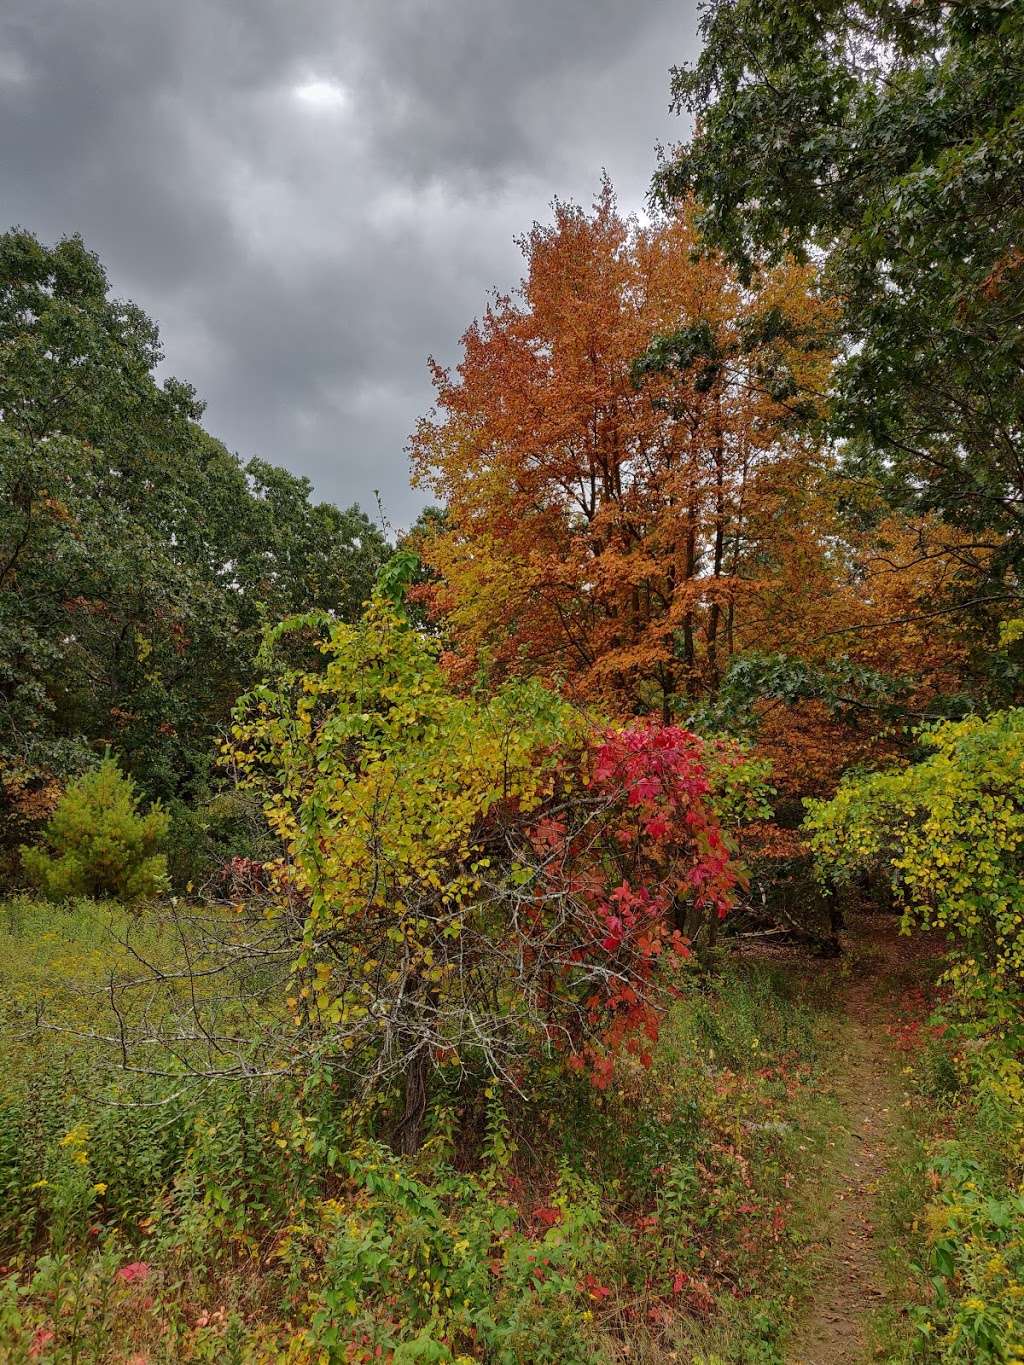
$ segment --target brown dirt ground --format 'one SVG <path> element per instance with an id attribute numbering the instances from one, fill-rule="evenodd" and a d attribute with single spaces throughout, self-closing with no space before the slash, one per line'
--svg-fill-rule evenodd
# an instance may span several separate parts
<path id="1" fill-rule="evenodd" d="M 817 983 L 836 992 L 845 1020 L 837 1088 L 844 1118 L 828 1158 L 835 1192 L 820 1212 L 823 1227 L 818 1272 L 809 1309 L 796 1330 L 787 1358 L 789 1365 L 859 1365 L 870 1357 L 869 1326 L 872 1315 L 885 1303 L 886 1285 L 877 1220 L 877 1193 L 888 1164 L 890 1146 L 907 1099 L 899 1084 L 899 1061 L 885 1025 L 897 1018 L 905 989 L 920 982 L 922 960 L 934 954 L 938 946 L 920 937 L 900 937 L 894 917 L 874 915 L 853 917 L 844 938 L 844 959 L 822 970 L 832 979 Z"/>

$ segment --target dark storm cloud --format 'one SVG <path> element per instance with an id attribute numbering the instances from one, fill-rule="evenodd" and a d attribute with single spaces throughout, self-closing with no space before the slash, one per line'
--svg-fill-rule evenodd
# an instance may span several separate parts
<path id="1" fill-rule="evenodd" d="M 494 285 L 512 286 L 520 271 L 513 238 L 545 213 L 553 195 L 589 201 L 606 166 L 626 206 L 640 207 L 653 164 L 653 144 L 681 133 L 666 111 L 669 64 L 693 54 L 695 23 L 692 6 L 665 0 L 184 0 L 6 0 L 0 20 L 0 218 L 29 227 L 46 240 L 79 230 L 108 267 L 115 292 L 137 300 L 161 325 L 169 370 L 193 382 L 208 403 L 207 426 L 243 455 L 259 454 L 311 476 L 321 497 L 369 504 L 377 487 L 394 522 L 409 523 L 419 503 L 408 485 L 404 441 L 430 400 L 424 357 L 455 358 L 459 336 Z"/>

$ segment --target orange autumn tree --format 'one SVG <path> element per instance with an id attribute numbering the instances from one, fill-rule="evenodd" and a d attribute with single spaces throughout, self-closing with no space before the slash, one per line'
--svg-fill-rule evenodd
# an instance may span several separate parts
<path id="1" fill-rule="evenodd" d="M 454 671 L 536 672 L 617 710 L 660 710 L 666 719 L 683 704 L 714 690 L 732 652 L 761 643 L 777 600 L 793 618 L 831 583 L 828 546 L 832 515 L 819 452 L 801 434 L 828 381 L 830 309 L 815 295 L 809 270 L 788 263 L 742 288 L 720 257 L 700 256 L 689 212 L 647 226 L 621 216 L 606 182 L 591 212 L 556 202 L 551 226 L 536 225 L 521 243 L 527 269 L 518 293 L 498 296 L 463 336 L 463 358 L 454 373 L 432 362 L 437 404 L 410 441 L 415 480 L 445 503 L 446 515 L 420 543 L 433 578 L 424 591 L 450 633 Z"/>
<path id="2" fill-rule="evenodd" d="M 745 658 L 743 676 L 730 675 L 720 701 L 736 715 L 738 696 L 746 698 L 759 753 L 772 761 L 774 782 L 781 797 L 831 797 L 844 770 L 852 765 L 881 766 L 904 754 L 921 723 L 942 718 L 947 706 L 957 707 L 997 626 L 989 591 L 991 560 L 1000 547 L 999 536 L 973 535 L 931 516 L 899 516 L 883 508 L 880 518 L 863 528 L 851 517 L 830 553 L 837 572 L 830 592 L 814 604 L 803 603 L 800 619 L 795 619 L 780 600 L 770 607 L 776 647 L 759 659 Z M 859 511 L 871 511 L 871 503 L 862 495 Z"/>

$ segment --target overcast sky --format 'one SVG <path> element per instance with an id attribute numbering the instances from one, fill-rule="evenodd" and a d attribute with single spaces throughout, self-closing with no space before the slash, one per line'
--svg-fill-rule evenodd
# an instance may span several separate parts
<path id="1" fill-rule="evenodd" d="M 408 486 L 405 442 L 417 418 L 431 404 L 425 357 L 454 361 L 459 337 L 495 286 L 512 287 L 522 272 L 513 238 L 546 214 L 553 195 L 589 203 L 606 166 L 626 208 L 641 208 L 654 162 L 654 144 L 678 140 L 684 130 L 668 113 L 668 67 L 695 54 L 694 0 L 4 0 L 0 10 L 0 202 L 4 224 L 29 227 L 47 242 L 78 230 L 107 266 L 115 295 L 135 299 L 161 326 L 168 372 L 189 380 L 207 402 L 206 426 L 245 458 L 255 453 L 310 476 L 320 497 L 371 508 L 376 487 L 395 526 L 408 525 L 421 503 Z"/>

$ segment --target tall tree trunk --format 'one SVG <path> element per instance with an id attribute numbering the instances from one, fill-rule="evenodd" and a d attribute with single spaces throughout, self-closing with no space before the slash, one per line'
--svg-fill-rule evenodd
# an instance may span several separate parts
<path id="1" fill-rule="evenodd" d="M 691 698 L 698 695 L 695 640 L 694 636 L 695 616 L 692 606 L 689 606 L 684 617 L 683 626 L 684 659 L 686 664 L 687 672 L 685 681 L 686 695 Z M 684 576 L 688 591 L 696 572 L 697 555 L 696 550 L 696 531 L 697 511 L 695 503 L 691 502 L 685 546 L 685 557 Z"/>
<path id="2" fill-rule="evenodd" d="M 715 524 L 713 562 L 713 574 L 716 594 L 718 582 L 722 577 L 725 533 L 724 465 L 724 451 L 722 434 L 721 399 L 720 394 L 718 399 L 717 438 L 715 453 Z M 713 696 L 717 692 L 720 676 L 717 653 L 717 640 L 721 609 L 720 601 L 716 595 L 710 606 L 707 634 L 708 687 Z"/>
<path id="3" fill-rule="evenodd" d="M 432 1062 L 430 1048 L 430 1015 L 437 1002 L 437 989 L 425 982 L 418 971 L 414 971 L 405 982 L 403 994 L 403 1010 L 408 1021 L 400 1030 L 399 1039 L 405 1055 L 403 1086 L 403 1111 L 392 1133 L 392 1146 L 397 1155 L 416 1154 L 423 1142 L 425 1117 L 428 1105 Z"/>
<path id="4" fill-rule="evenodd" d="M 425 1118 L 429 1096 L 430 1060 L 428 1049 L 424 1045 L 412 1055 L 406 1065 L 404 1081 L 404 1104 L 403 1113 L 394 1131 L 392 1145 L 396 1154 L 404 1156 L 414 1155 L 423 1143 Z"/>

